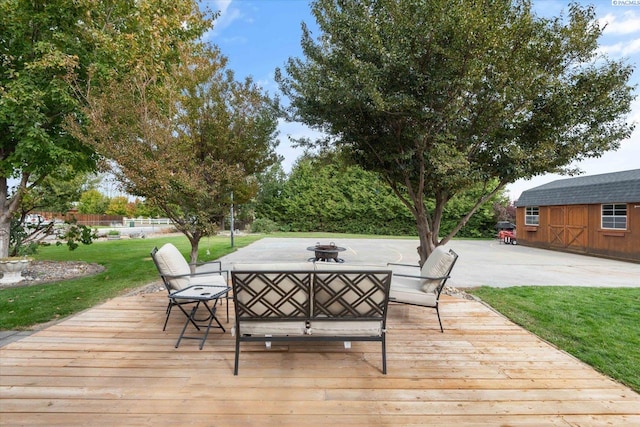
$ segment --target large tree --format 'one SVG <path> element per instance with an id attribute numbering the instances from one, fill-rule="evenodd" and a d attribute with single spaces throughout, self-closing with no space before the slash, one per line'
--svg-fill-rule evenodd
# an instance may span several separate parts
<path id="1" fill-rule="evenodd" d="M 128 193 L 142 197 L 160 208 L 191 242 L 191 263 L 197 262 L 199 240 L 215 233 L 218 225 L 230 206 L 232 193 L 236 204 L 249 200 L 257 190 L 254 176 L 278 160 L 274 151 L 278 110 L 274 104 L 251 79 L 236 81 L 232 72 L 226 69 L 226 59 L 217 49 L 201 45 L 196 47 L 178 46 L 180 60 L 160 82 L 156 68 L 140 67 L 137 72 L 121 80 L 109 90 L 90 96 L 86 113 L 91 125 L 85 129 L 74 127 L 73 133 L 95 148 L 105 159 L 108 165 Z"/>
<path id="2" fill-rule="evenodd" d="M 354 2 L 335 0 L 316 0 L 311 6 L 322 34 L 316 40 L 303 24 L 302 45 L 305 58 L 290 58 L 284 73 L 276 72 L 282 90 L 290 99 L 290 119 L 302 121 L 327 133 L 328 139 L 317 143 L 332 144 L 348 151 L 352 159 L 366 169 L 379 172 L 414 215 L 420 240 L 420 256 L 423 263 L 434 248 L 450 240 L 481 205 L 512 181 L 549 172 L 570 172 L 570 163 L 617 148 L 620 140 L 629 136 L 632 128 L 624 119 L 634 95 L 628 81 L 633 68 L 598 54 L 598 39 L 603 30 L 594 19 L 594 9 L 571 4 L 568 16 L 548 19 L 535 16 L 528 0 L 488 0 L 471 2 L 443 0 L 365 0 Z M 447 235 L 439 236 L 444 207 L 454 196 L 476 183 L 485 186 L 475 204 Z M 428 199 L 436 200 L 433 208 L 428 207 Z"/>
<path id="3" fill-rule="evenodd" d="M 86 51 L 80 40 L 72 36 L 78 34 L 76 23 L 82 13 L 82 7 L 70 2 L 54 1 L 49 2 L 8 0 L 0 3 L 0 63 L 0 166 L 0 257 L 6 257 L 8 253 L 10 221 L 20 207 L 23 196 L 62 164 L 70 165 L 74 171 L 93 167 L 92 151 L 82 145 L 63 130 L 62 122 L 65 116 L 78 108 L 65 77 L 71 72 L 87 65 L 82 59 Z M 16 188 L 8 188 L 10 178 L 15 178 Z"/>
<path id="4" fill-rule="evenodd" d="M 96 157 L 92 149 L 78 141 L 65 129 L 64 120 L 70 116 L 80 118 L 87 90 L 94 90 L 106 83 L 136 70 L 139 63 L 154 64 L 159 71 L 177 60 L 176 46 L 178 42 L 197 39 L 210 24 L 200 13 L 195 0 L 73 0 L 1 0 L 0 5 L 0 172 L 0 257 L 7 256 L 11 218 L 17 212 L 24 194 L 31 188 L 37 187 L 47 176 L 63 165 L 79 172 L 94 169 Z M 11 179 L 16 180 L 15 188 L 8 188 Z"/>

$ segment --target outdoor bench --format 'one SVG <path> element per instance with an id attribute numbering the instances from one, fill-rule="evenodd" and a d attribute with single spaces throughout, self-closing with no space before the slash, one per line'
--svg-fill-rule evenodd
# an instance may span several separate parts
<path id="1" fill-rule="evenodd" d="M 352 341 L 376 341 L 381 343 L 382 359 L 382 372 L 386 375 L 386 320 L 392 272 L 388 269 L 368 267 L 327 265 L 323 263 L 291 263 L 271 264 L 235 264 L 231 272 L 234 305 L 236 314 L 234 332 L 236 341 L 234 375 L 238 375 L 240 348 L 240 342 L 263 342 L 269 347 L 271 342 L 292 341 L 343 341 L 347 349 Z"/>

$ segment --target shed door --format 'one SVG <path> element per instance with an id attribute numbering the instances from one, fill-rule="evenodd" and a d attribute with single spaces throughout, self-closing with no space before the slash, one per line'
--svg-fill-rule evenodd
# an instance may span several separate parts
<path id="1" fill-rule="evenodd" d="M 566 242 L 566 247 L 576 251 L 586 251 L 587 243 L 587 235 L 588 211 L 587 206 L 581 205 L 577 205 L 573 206 L 567 206 L 567 213 Z"/>
<path id="2" fill-rule="evenodd" d="M 587 230 L 588 210 L 586 205 L 572 205 L 570 206 L 552 206 L 549 210 L 549 244 L 554 247 L 576 251 L 586 251 L 587 241 Z"/>

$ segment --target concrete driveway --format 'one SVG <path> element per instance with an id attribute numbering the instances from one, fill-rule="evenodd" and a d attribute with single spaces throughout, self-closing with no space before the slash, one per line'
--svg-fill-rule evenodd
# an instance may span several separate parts
<path id="1" fill-rule="evenodd" d="M 540 249 L 516 245 L 504 245 L 498 241 L 476 240 L 455 240 L 446 245 L 460 255 L 448 284 L 458 288 L 470 288 L 485 285 L 496 287 L 539 285 L 555 286 L 559 285 L 601 287 L 640 287 L 640 264 Z M 332 239 L 286 238 L 271 238 L 267 237 L 221 259 L 225 268 L 229 268 L 233 262 L 304 262 L 314 254 L 306 249 L 318 243 L 325 244 L 332 242 L 347 249 L 339 254 L 346 264 L 361 265 L 384 265 L 388 262 L 417 264 L 417 240 L 375 239 L 343 239 L 338 237 Z"/>

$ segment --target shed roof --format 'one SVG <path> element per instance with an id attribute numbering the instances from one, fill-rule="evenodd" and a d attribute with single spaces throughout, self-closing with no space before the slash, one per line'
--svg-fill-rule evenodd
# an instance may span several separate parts
<path id="1" fill-rule="evenodd" d="M 587 204 L 640 202 L 640 169 L 572 178 L 558 180 L 524 191 L 516 203 L 516 206 L 542 206 L 565 205 Z"/>

